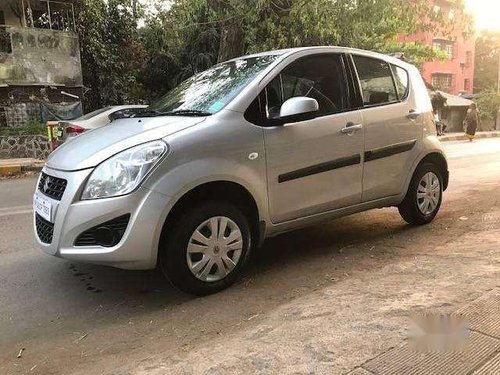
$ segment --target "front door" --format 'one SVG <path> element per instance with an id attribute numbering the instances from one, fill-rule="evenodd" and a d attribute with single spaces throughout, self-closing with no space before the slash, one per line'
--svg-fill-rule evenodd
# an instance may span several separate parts
<path id="1" fill-rule="evenodd" d="M 336 54 L 322 54 L 303 57 L 293 62 L 268 84 L 264 90 L 265 116 L 271 120 L 279 119 L 279 110 L 285 101 L 293 97 L 305 96 L 316 99 L 319 105 L 319 110 L 313 119 L 264 128 L 270 213 L 273 222 L 278 223 L 360 203 L 362 191 L 362 170 L 363 132 L 360 111 L 350 109 L 348 90 L 342 55 Z"/>

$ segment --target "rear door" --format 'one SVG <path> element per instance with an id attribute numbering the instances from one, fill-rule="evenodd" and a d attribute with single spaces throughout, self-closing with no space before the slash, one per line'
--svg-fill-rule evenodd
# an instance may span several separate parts
<path id="1" fill-rule="evenodd" d="M 270 125 L 264 128 L 264 136 L 266 152 L 269 204 L 272 221 L 276 223 L 294 219 L 360 203 L 362 190 L 362 172 L 361 155 L 363 151 L 363 133 L 360 112 L 351 108 L 344 58 L 341 54 L 318 54 L 303 57 L 291 63 L 266 86 L 261 96 L 265 107 L 264 114 Z M 305 96 L 317 99 L 319 106 L 319 111 L 313 119 L 292 123 L 275 125 L 279 120 L 279 109 L 285 100 L 299 96 Z M 346 132 L 346 127 L 355 126 Z"/>
<path id="2" fill-rule="evenodd" d="M 362 201 L 365 202 L 400 194 L 409 171 L 418 154 L 419 141 L 422 136 L 422 118 L 416 111 L 415 99 L 411 89 L 409 74 L 405 69 L 382 60 L 366 56 L 354 55 L 352 57 L 359 81 L 364 108 L 361 112 L 365 129 L 364 152 L 363 189 Z"/>

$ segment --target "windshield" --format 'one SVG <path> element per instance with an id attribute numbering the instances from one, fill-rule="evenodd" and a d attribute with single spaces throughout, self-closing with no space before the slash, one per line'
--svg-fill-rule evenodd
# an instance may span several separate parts
<path id="1" fill-rule="evenodd" d="M 87 120 L 104 112 L 112 108 L 113 107 L 105 107 L 100 109 L 99 109 L 86 114 L 78 118 L 77 120 Z"/>
<path id="2" fill-rule="evenodd" d="M 188 79 L 172 90 L 157 102 L 148 108 L 160 114 L 168 112 L 179 112 L 184 114 L 195 113 L 204 113 L 207 115 L 214 114 L 222 109 L 250 82 L 276 59 L 279 55 L 266 55 L 254 57 L 244 58 L 216 65 L 212 68 L 196 75 Z"/>

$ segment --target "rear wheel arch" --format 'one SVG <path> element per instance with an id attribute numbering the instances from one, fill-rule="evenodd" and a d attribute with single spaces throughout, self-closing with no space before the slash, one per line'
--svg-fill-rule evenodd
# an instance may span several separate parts
<path id="1" fill-rule="evenodd" d="M 420 166 L 426 163 L 430 163 L 435 165 L 439 170 L 441 174 L 443 181 L 443 191 L 447 190 L 449 182 L 449 178 L 448 165 L 447 161 L 444 155 L 438 152 L 433 152 L 428 154 L 423 158 L 420 161 L 415 170 Z"/>

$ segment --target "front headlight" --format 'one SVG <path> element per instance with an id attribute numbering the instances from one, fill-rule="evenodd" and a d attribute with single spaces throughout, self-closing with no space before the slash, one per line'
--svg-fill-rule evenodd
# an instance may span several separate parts
<path id="1" fill-rule="evenodd" d="M 130 148 L 117 154 L 98 165 L 91 175 L 86 185 L 82 195 L 82 200 L 104 198 L 118 196 L 127 194 L 135 190 L 144 179 L 147 174 L 167 151 L 167 145 L 162 141 L 154 141 Z"/>

